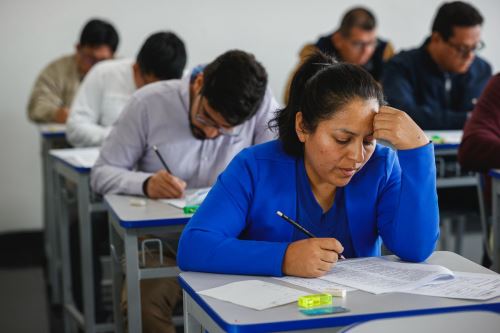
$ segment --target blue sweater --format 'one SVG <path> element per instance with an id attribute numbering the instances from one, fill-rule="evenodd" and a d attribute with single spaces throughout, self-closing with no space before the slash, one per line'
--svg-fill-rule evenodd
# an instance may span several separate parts
<path id="1" fill-rule="evenodd" d="M 180 240 L 177 259 L 179 267 L 184 270 L 220 273 L 281 276 L 283 259 L 287 248 L 292 240 L 294 228 L 275 214 L 277 210 L 287 212 L 291 218 L 296 219 L 296 159 L 283 151 L 280 141 L 273 141 L 248 148 L 239 153 L 221 175 L 203 203 L 184 230 Z M 346 212 L 354 249 L 358 257 L 380 255 L 381 240 L 395 254 L 404 260 L 417 262 L 425 260 L 434 250 L 439 234 L 435 166 L 432 143 L 420 148 L 395 152 L 379 145 L 370 159 L 344 189 Z"/>
<path id="2" fill-rule="evenodd" d="M 419 48 L 402 52 L 395 56 L 385 65 L 382 77 L 382 85 L 389 104 L 408 113 L 420 127 L 427 130 L 462 129 L 467 117 L 467 112 L 472 111 L 474 107 L 473 100 L 478 98 L 492 74 L 490 65 L 480 57 L 476 56 L 467 72 L 463 74 L 458 74 L 443 72 L 433 60 L 426 49 L 428 40 Z M 451 85 L 450 90 L 445 89 L 447 78 Z"/>

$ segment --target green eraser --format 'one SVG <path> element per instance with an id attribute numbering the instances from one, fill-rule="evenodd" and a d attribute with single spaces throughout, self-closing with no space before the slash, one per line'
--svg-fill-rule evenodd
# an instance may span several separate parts
<path id="1" fill-rule="evenodd" d="M 192 214 L 196 212 L 196 211 L 199 207 L 199 205 L 194 205 L 190 206 L 185 206 L 183 209 L 184 213 L 187 214 Z"/>

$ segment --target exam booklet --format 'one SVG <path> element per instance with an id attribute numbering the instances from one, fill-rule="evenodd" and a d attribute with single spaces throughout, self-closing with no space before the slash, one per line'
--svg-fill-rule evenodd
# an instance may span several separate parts
<path id="1" fill-rule="evenodd" d="M 438 265 L 397 262 L 391 261 L 382 257 L 368 257 L 366 258 L 352 259 L 344 260 L 337 262 L 332 271 L 321 277 L 320 279 L 377 294 L 408 291 L 427 284 L 431 282 L 442 283 L 454 279 L 454 273 L 447 268 Z"/>

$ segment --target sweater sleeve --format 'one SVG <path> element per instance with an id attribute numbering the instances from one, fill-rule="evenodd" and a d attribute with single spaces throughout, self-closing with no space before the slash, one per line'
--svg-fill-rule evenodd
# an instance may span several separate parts
<path id="1" fill-rule="evenodd" d="M 180 239 L 177 260 L 179 267 L 183 270 L 187 270 L 218 273 L 282 276 L 282 262 L 288 243 L 247 240 L 239 238 L 249 222 L 248 218 L 255 186 L 258 182 L 257 167 L 255 161 L 246 150 L 235 157 L 226 170 L 220 175 L 218 180 L 199 209 L 189 222 L 184 230 Z"/>
<path id="2" fill-rule="evenodd" d="M 382 188 L 378 206 L 377 217 L 379 233 L 388 249 L 405 261 L 418 262 L 425 260 L 434 251 L 439 235 L 439 213 L 436 188 L 436 176 L 433 145 L 430 143 L 422 147 L 408 150 L 401 150 L 395 155 L 388 159 L 386 170 L 387 180 Z"/>
<path id="3" fill-rule="evenodd" d="M 31 120 L 39 123 L 52 122 L 58 109 L 65 106 L 70 107 L 63 104 L 63 88 L 59 82 L 59 76 L 61 75 L 58 71 L 56 64 L 51 64 L 44 69 L 40 74 L 37 79 L 32 90 L 28 105 L 28 115 Z"/>
<path id="4" fill-rule="evenodd" d="M 470 118 L 465 127 L 462 142 L 459 149 L 459 160 L 463 167 L 470 170 L 479 171 L 486 171 L 492 168 L 500 168 L 500 73 L 491 79 L 479 100 Z"/>

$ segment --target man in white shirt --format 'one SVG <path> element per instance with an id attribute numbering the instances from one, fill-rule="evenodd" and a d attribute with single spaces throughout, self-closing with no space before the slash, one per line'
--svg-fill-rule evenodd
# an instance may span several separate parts
<path id="1" fill-rule="evenodd" d="M 111 60 L 102 62 L 92 68 L 82 83 L 73 102 L 67 125 L 66 135 L 69 142 L 76 147 L 83 147 L 100 146 L 109 133 L 113 125 L 131 96 L 136 90 L 147 84 L 160 80 L 181 78 L 186 62 L 186 52 L 184 44 L 173 32 L 159 32 L 152 35 L 147 39 L 139 52 L 136 60 L 128 59 Z"/>
<path id="2" fill-rule="evenodd" d="M 252 55 L 242 51 L 232 50 L 223 54 L 201 70 L 197 67 L 190 75 L 178 80 L 156 82 L 134 93 L 110 134 L 103 144 L 100 155 L 92 171 L 91 182 L 93 190 L 101 194 L 116 193 L 143 195 L 152 198 L 182 197 L 186 187 L 191 188 L 211 186 L 230 161 L 240 150 L 252 145 L 271 140 L 274 136 L 267 126 L 279 106 L 267 84 L 267 74 L 264 68 Z M 176 332 L 170 316 L 178 300 L 182 297 L 180 288 L 175 278 L 141 280 L 142 332 Z M 171 172 L 165 171 L 152 146 L 156 145 Z M 175 266 L 175 256 L 166 252 L 165 263 Z M 125 314 L 127 302 L 123 298 L 122 303 Z"/>

